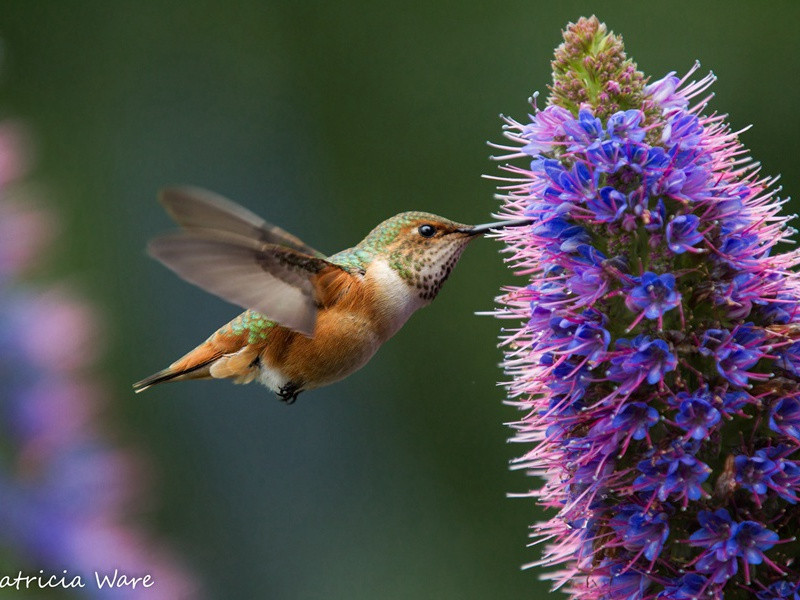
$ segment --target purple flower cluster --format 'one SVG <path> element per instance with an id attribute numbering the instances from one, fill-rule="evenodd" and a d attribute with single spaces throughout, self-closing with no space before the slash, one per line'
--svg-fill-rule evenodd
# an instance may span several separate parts
<path id="1" fill-rule="evenodd" d="M 68 584 L 78 575 L 86 587 L 72 589 L 76 597 L 172 599 L 198 598 L 196 583 L 167 548 L 136 525 L 137 507 L 147 502 L 141 458 L 138 453 L 112 445 L 99 427 L 98 414 L 104 409 L 106 392 L 91 372 L 98 355 L 99 340 L 95 317 L 90 306 L 65 288 L 25 285 L 23 278 L 40 256 L 55 227 L 52 214 L 15 193 L 13 182 L 24 173 L 24 160 L 19 151 L 19 127 L 0 123 L 0 382 L 0 430 L 3 442 L 0 457 L 0 536 L 4 573 L 13 582 L 19 571 L 23 576 L 62 579 Z M 115 569 L 131 577 L 150 576 L 150 586 L 118 589 L 96 585 L 94 572 L 113 577 Z M 27 587 L 23 580 L 21 589 L 39 590 L 37 582 Z"/>
<path id="2" fill-rule="evenodd" d="M 527 415 L 515 424 L 516 440 L 536 445 L 513 465 L 545 479 L 542 487 L 530 494 L 557 513 L 533 533 L 549 542 L 539 565 L 560 568 L 545 576 L 574 598 L 584 600 L 798 598 L 800 582 L 800 424 L 800 278 L 791 270 L 800 263 L 800 251 L 776 251 L 793 234 L 769 177 L 764 178 L 721 116 L 704 114 L 713 75 L 694 81 L 671 74 L 650 84 L 625 55 L 621 41 L 593 17 L 570 25 L 556 54 L 549 104 L 523 124 L 505 117 L 506 159 L 528 158 L 527 166 L 504 165 L 500 184 L 506 215 L 533 219 L 530 227 L 510 228 L 498 235 L 508 244 L 516 271 L 530 278 L 527 286 L 505 290 L 499 317 L 523 320 L 523 326 L 504 335 L 509 396 Z"/>

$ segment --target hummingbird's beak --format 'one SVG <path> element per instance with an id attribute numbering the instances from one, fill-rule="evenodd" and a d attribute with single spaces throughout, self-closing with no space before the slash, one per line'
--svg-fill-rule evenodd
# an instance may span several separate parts
<path id="1" fill-rule="evenodd" d="M 467 227 L 457 230 L 458 232 L 467 234 L 471 236 L 480 235 L 493 230 L 503 229 L 507 227 L 512 227 L 528 225 L 532 223 L 533 219 L 527 218 L 529 219 L 523 219 L 511 221 L 503 221 L 488 223 Z"/>

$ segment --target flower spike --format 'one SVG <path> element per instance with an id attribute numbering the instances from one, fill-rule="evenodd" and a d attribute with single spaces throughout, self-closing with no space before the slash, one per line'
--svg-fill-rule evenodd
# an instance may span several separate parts
<path id="1" fill-rule="evenodd" d="M 550 520 L 535 526 L 534 535 L 544 542 L 544 557 L 535 564 L 557 570 L 543 576 L 575 600 L 745 600 L 800 599 L 800 544 L 795 537 L 800 525 L 800 304 L 799 249 L 781 252 L 777 245 L 794 235 L 773 178 L 764 177 L 722 115 L 706 112 L 713 75 L 696 78 L 697 64 L 681 79 L 673 73 L 650 83 L 626 54 L 621 40 L 594 16 L 569 25 L 554 60 L 549 103 L 523 123 L 504 116 L 507 158 L 527 159 L 519 165 L 504 165 L 499 191 L 505 216 L 532 219 L 531 227 L 507 229 L 496 235 L 507 244 L 515 270 L 529 281 L 499 297 L 498 318 L 520 320 L 520 327 L 503 329 L 508 396 L 525 415 L 513 425 L 514 439 L 534 447 L 513 465 L 545 480 L 541 488 L 526 495 L 552 511 Z"/>

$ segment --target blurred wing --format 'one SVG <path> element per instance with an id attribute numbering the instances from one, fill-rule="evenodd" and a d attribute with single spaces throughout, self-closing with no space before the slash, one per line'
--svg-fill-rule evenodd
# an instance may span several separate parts
<path id="1" fill-rule="evenodd" d="M 165 188 L 160 192 L 159 199 L 167 212 L 181 227 L 187 230 L 208 230 L 235 234 L 263 243 L 284 246 L 315 257 L 324 258 L 324 255 L 306 244 L 301 240 L 280 228 L 267 222 L 247 209 L 217 194 L 200 188 L 190 187 Z"/>
<path id="2" fill-rule="evenodd" d="M 284 246 L 260 243 L 234 235 L 201 230 L 189 230 L 153 239 L 148 246 L 149 253 L 184 279 L 207 291 L 244 308 L 254 310 L 284 326 L 309 336 L 313 334 L 318 305 L 325 305 L 325 298 L 321 298 L 315 282 L 329 278 L 324 275 L 332 273 L 350 277 L 344 270 L 323 259 L 305 254 Z"/>

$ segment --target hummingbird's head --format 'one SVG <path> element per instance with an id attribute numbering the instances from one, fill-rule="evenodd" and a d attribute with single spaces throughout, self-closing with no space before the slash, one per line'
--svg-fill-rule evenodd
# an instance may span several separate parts
<path id="1" fill-rule="evenodd" d="M 390 267 L 410 286 L 414 287 L 423 301 L 430 301 L 436 296 L 469 242 L 491 229 L 504 227 L 507 223 L 493 223 L 476 226 L 465 225 L 430 213 L 413 211 L 401 213 L 379 224 L 360 245 L 378 257 L 384 258 Z"/>

